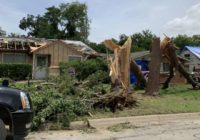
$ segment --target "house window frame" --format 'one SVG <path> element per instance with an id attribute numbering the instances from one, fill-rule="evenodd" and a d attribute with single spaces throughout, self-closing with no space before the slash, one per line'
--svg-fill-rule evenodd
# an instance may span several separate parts
<path id="1" fill-rule="evenodd" d="M 79 58 L 81 59 L 76 61 L 82 61 L 83 57 L 80 55 L 68 55 L 68 61 L 73 61 L 75 60 L 70 60 L 70 57 L 74 57 Z"/>
<path id="2" fill-rule="evenodd" d="M 185 53 L 184 56 L 186 59 L 190 60 L 191 58 L 191 54 L 189 53 Z"/>
<path id="3" fill-rule="evenodd" d="M 5 52 L 7 53 L 2 53 L 2 63 L 27 63 L 28 59 L 28 58 L 27 54 L 23 53 L 9 53 Z M 25 61 L 23 62 L 5 62 L 5 55 L 8 55 L 6 54 L 14 55 L 18 54 L 19 55 L 25 55 Z"/>

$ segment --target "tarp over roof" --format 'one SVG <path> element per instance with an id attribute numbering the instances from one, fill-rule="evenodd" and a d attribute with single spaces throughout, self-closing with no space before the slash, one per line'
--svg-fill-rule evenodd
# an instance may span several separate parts
<path id="1" fill-rule="evenodd" d="M 199 59 L 200 59 L 200 46 L 186 46 L 185 48 L 187 49 L 192 53 Z"/>

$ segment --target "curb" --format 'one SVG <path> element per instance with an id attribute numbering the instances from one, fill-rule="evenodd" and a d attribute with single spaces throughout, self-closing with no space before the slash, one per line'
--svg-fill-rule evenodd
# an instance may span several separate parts
<path id="1" fill-rule="evenodd" d="M 155 115 L 137 116 L 127 117 L 111 118 L 93 119 L 89 119 L 89 122 L 91 126 L 97 128 L 97 129 L 106 128 L 110 126 L 112 126 L 116 124 L 122 123 L 129 122 L 136 125 L 144 125 L 157 124 L 169 122 L 178 121 L 176 120 L 181 121 L 191 119 L 199 119 L 200 117 L 200 112 L 196 112 L 198 113 L 188 113 L 170 114 Z M 86 124 L 82 121 L 78 121 L 76 122 L 72 122 L 71 124 L 71 128 L 74 129 L 78 129 L 86 127 Z"/>

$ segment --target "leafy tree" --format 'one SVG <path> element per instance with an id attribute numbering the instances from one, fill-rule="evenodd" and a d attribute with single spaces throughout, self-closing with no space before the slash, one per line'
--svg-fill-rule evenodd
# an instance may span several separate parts
<path id="1" fill-rule="evenodd" d="M 200 46 L 200 35 L 193 35 L 192 38 L 192 44 L 196 46 Z"/>
<path id="2" fill-rule="evenodd" d="M 152 42 L 152 39 L 156 36 L 149 30 L 144 30 L 140 33 L 136 33 L 132 35 L 131 36 L 132 40 L 132 44 L 131 51 L 133 52 L 138 51 L 149 50 L 150 48 L 150 46 Z M 121 45 L 123 45 L 127 39 L 129 37 L 124 34 L 123 34 L 121 35 L 120 35 L 118 44 Z"/>
<path id="3" fill-rule="evenodd" d="M 108 50 L 103 43 L 98 44 L 93 42 L 91 42 L 90 41 L 89 46 L 97 52 L 102 53 L 107 53 Z"/>
<path id="4" fill-rule="evenodd" d="M 119 37 L 119 42 L 118 43 L 119 45 L 123 45 L 126 41 L 128 38 L 128 36 L 124 34 L 121 34 Z"/>
<path id="5" fill-rule="evenodd" d="M 7 35 L 7 37 L 16 38 L 25 38 L 27 36 L 23 35 L 22 35 L 18 33 L 11 32 L 11 33 Z"/>
<path id="6" fill-rule="evenodd" d="M 1 26 L 0 28 L 0 36 L 6 36 L 6 31 L 2 30 Z"/>
<path id="7" fill-rule="evenodd" d="M 42 38 L 55 39 L 53 38 L 60 39 L 65 39 L 80 40 L 86 42 L 89 35 L 89 20 L 87 14 L 87 6 L 85 3 L 73 2 L 71 3 L 64 3 L 62 4 L 57 7 L 54 6 L 46 8 L 46 12 L 42 15 L 36 15 L 38 16 L 31 15 L 27 15 L 27 17 L 22 18 L 20 21 L 19 27 L 23 30 L 28 31 L 28 36 L 32 36 Z"/>
<path id="8" fill-rule="evenodd" d="M 179 35 L 173 39 L 173 41 L 178 48 L 182 49 L 186 46 L 189 45 L 193 45 L 193 43 L 192 38 L 186 35 Z"/>

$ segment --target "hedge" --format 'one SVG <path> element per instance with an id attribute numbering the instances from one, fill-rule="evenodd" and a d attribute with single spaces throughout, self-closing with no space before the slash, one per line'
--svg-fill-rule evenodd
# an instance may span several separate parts
<path id="1" fill-rule="evenodd" d="M 66 72 L 69 68 L 74 68 L 76 72 L 76 78 L 79 80 L 83 80 L 85 79 L 90 75 L 98 71 L 104 71 L 108 73 L 108 63 L 104 60 L 100 58 L 95 58 L 97 59 L 91 59 L 84 61 L 77 61 L 61 62 L 60 65 L 60 71 L 61 75 Z"/>
<path id="2" fill-rule="evenodd" d="M 32 65 L 28 64 L 0 64 L 0 78 L 5 78 L 5 77 L 15 80 L 24 80 L 29 76 L 31 76 L 32 72 Z"/>

